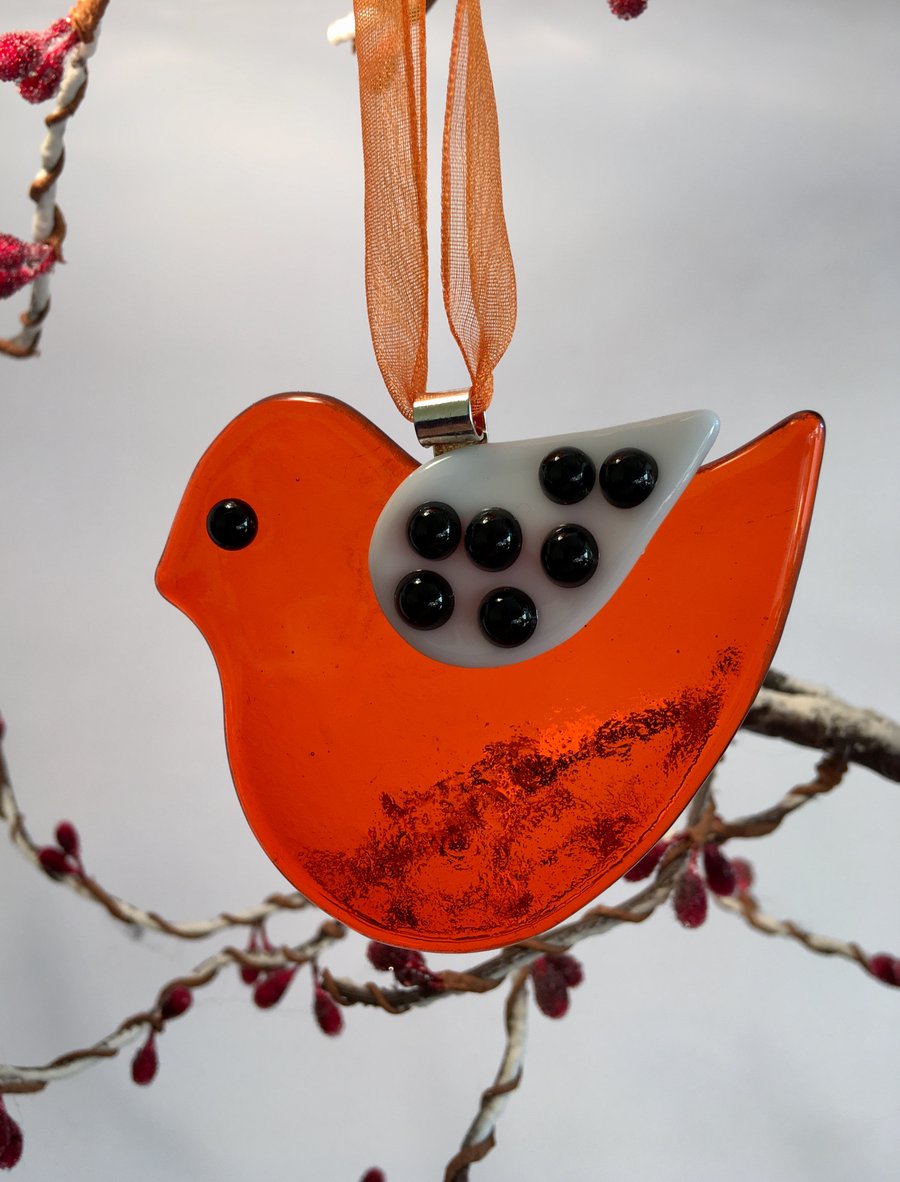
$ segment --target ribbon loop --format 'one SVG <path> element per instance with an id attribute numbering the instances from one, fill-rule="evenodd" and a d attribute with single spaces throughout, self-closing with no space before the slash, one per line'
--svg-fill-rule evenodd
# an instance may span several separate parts
<path id="1" fill-rule="evenodd" d="M 388 390 L 401 412 L 411 419 L 413 403 L 425 395 L 427 378 L 428 294 L 425 0 L 355 0 L 356 42 L 359 70 L 365 182 L 366 280 L 369 322 L 376 358 Z M 470 373 L 472 412 L 482 415 L 492 399 L 494 369 L 512 338 L 516 315 L 515 277 L 503 211 L 496 104 L 478 0 L 458 0 L 451 54 L 443 142 L 441 220 L 441 267 L 444 302 L 450 326 Z"/>

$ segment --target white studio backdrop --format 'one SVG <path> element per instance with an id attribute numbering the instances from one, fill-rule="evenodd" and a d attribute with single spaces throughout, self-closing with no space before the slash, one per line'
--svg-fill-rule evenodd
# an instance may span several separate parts
<path id="1" fill-rule="evenodd" d="M 11 774 L 32 832 L 47 839 L 63 816 L 79 825 L 88 870 L 114 892 L 173 917 L 192 918 L 253 902 L 284 885 L 247 830 L 227 775 L 216 672 L 199 632 L 155 593 L 152 574 L 190 470 L 215 434 L 252 400 L 281 390 L 312 389 L 346 399 L 413 452 L 416 445 L 381 384 L 368 337 L 363 287 L 361 159 L 355 69 L 349 50 L 329 48 L 323 30 L 343 12 L 317 0 L 111 2 L 84 105 L 70 125 L 59 201 L 71 227 L 38 360 L 0 362 L 0 503 L 4 508 L 0 691 Z M 829 425 L 826 459 L 806 561 L 776 665 L 895 717 L 900 716 L 897 444 L 900 298 L 899 8 L 894 0 L 654 0 L 640 21 L 617 23 L 601 0 L 484 0 L 499 108 L 506 205 L 521 311 L 488 422 L 496 440 L 574 431 L 703 405 L 721 414 L 720 456 L 799 408 L 819 409 Z M 580 946 L 587 979 L 560 1023 L 534 1013 L 524 1079 L 498 1129 L 499 1146 L 472 1174 L 480 1180 L 688 1178 L 715 1171 L 737 1182 L 888 1182 L 896 1177 L 900 996 L 852 967 L 757 934 L 719 912 L 699 931 L 682 931 L 667 908 L 648 923 Z M 27 1138 L 18 1179 L 232 1180 L 265 1174 L 353 1182 L 375 1164 L 394 1182 L 439 1179 L 500 1059 L 503 995 L 456 998 L 402 1018 L 353 1009 L 340 1039 L 327 1040 L 313 1024 L 304 976 L 275 1011 L 259 1013 L 234 972 L 207 990 L 160 1041 L 160 1076 L 145 1090 L 130 1083 L 127 1054 L 37 1095 L 8 1101 Z M 93 907 L 36 873 L 9 847 L 0 855 L 0 1060 L 36 1064 L 100 1037 L 212 949 L 151 936 L 135 941 Z M 900 953 L 897 788 L 857 768 L 838 791 L 750 848 L 764 907 L 812 929 Z M 816 753 L 743 735 L 720 773 L 721 806 L 730 815 L 767 803 L 812 774 Z M 42 115 L 3 88 L 0 230 L 27 237 Z M 452 0 L 440 0 L 429 17 L 432 173 L 436 181 Z M 431 387 L 459 385 L 462 367 L 433 294 Z M 43 27 L 62 14 L 42 0 L 3 0 L 3 29 Z M 326 960 L 335 973 L 369 978 L 363 939 L 349 936 Z M 272 925 L 276 939 L 301 939 L 311 923 L 299 917 Z M 0 307 L 11 335 L 22 297 Z"/>

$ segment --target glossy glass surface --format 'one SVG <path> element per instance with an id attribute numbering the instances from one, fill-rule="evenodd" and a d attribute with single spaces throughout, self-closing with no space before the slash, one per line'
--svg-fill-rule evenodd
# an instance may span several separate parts
<path id="1" fill-rule="evenodd" d="M 497 645 L 506 648 L 517 647 L 526 643 L 534 633 L 538 623 L 538 612 L 532 599 L 523 590 L 504 585 L 485 596 L 480 606 L 479 617 L 480 626 L 488 640 Z"/>
<path id="2" fill-rule="evenodd" d="M 583 500 L 593 489 L 596 478 L 596 470 L 589 456 L 579 448 L 571 447 L 560 447 L 546 455 L 542 461 L 539 470 L 539 482 L 546 496 L 556 503 L 563 504 L 574 504 Z"/>
<path id="3" fill-rule="evenodd" d="M 546 574 L 557 584 L 569 587 L 578 587 L 587 582 L 595 573 L 599 559 L 599 548 L 596 540 L 588 530 L 578 525 L 562 525 L 549 534 L 541 550 L 541 561 Z"/>
<path id="4" fill-rule="evenodd" d="M 410 545 L 417 554 L 429 560 L 441 560 L 452 554 L 458 545 L 461 537 L 461 524 L 458 516 L 452 507 L 442 502 L 429 502 L 419 506 L 411 515 L 407 524 L 407 535 Z"/>
<path id="5" fill-rule="evenodd" d="M 656 486 L 659 474 L 657 461 L 645 451 L 633 448 L 624 448 L 608 456 L 600 467 L 598 481 L 602 493 L 610 503 L 618 508 L 633 508 L 645 501 Z"/>
<path id="6" fill-rule="evenodd" d="M 391 628 L 370 587 L 366 551 L 381 508 L 415 461 L 351 408 L 318 396 L 293 394 L 257 403 L 227 427 L 206 453 L 189 482 L 156 576 L 160 591 L 194 620 L 210 644 L 222 679 L 229 760 L 242 806 L 263 848 L 298 889 L 353 928 L 392 944 L 457 951 L 494 947 L 544 931 L 589 902 L 639 858 L 669 826 L 707 775 L 739 725 L 770 662 L 788 610 L 808 528 L 824 436 L 821 419 L 800 413 L 730 456 L 698 472 L 612 600 L 569 641 L 522 664 L 470 669 L 436 662 L 415 651 Z M 220 549 L 206 534 L 208 508 L 227 497 L 253 504 L 261 525 L 253 545 L 233 553 Z"/>
<path id="7" fill-rule="evenodd" d="M 506 510 L 499 508 L 488 508 L 470 521 L 465 532 L 465 550 L 473 562 L 481 569 L 496 572 L 509 568 L 519 556 L 522 546 L 522 530 L 516 518 Z"/>
<path id="8" fill-rule="evenodd" d="M 252 507 L 241 500 L 228 499 L 219 502 L 211 508 L 207 516 L 207 531 L 210 538 L 215 544 L 226 550 L 240 550 L 251 544 L 255 537 L 258 529 L 258 520 Z"/>
<path id="9" fill-rule="evenodd" d="M 449 583 L 441 576 L 434 572 L 421 570 L 410 573 L 399 583 L 395 598 L 397 610 L 412 627 L 419 629 L 431 629 L 443 625 L 451 617 L 454 606 L 454 596 Z"/>

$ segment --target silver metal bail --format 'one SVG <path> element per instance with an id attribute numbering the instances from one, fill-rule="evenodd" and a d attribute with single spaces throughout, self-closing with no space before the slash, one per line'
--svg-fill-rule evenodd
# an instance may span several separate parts
<path id="1" fill-rule="evenodd" d="M 413 422 L 419 442 L 424 446 L 433 448 L 435 455 L 464 446 L 486 442 L 487 438 L 483 414 L 473 415 L 471 405 L 471 393 L 469 389 L 430 394 L 413 402 Z"/>

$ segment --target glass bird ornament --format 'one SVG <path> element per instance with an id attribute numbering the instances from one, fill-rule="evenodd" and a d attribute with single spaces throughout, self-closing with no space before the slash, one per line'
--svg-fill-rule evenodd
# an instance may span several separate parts
<path id="1" fill-rule="evenodd" d="M 824 440 L 824 425 L 813 412 L 798 413 L 725 458 L 700 468 L 717 430 L 716 416 L 701 412 L 566 437 L 460 448 L 421 466 L 365 418 L 341 402 L 313 394 L 285 394 L 253 404 L 215 439 L 188 483 L 156 575 L 160 592 L 197 624 L 213 652 L 222 684 L 228 757 L 238 796 L 255 835 L 278 869 L 319 907 L 375 940 L 426 950 L 467 951 L 501 946 L 543 932 L 587 904 L 635 863 L 670 827 L 721 756 L 755 697 L 782 631 L 806 541 Z"/>

